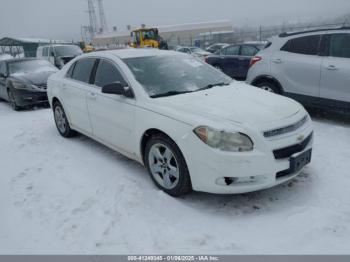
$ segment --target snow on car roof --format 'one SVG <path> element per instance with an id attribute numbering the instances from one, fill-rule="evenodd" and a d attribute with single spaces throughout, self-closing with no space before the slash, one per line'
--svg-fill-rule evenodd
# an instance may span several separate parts
<path id="1" fill-rule="evenodd" d="M 152 56 L 167 55 L 177 55 L 181 54 L 179 52 L 164 50 L 155 49 L 151 48 L 145 48 L 143 49 L 129 49 L 111 50 L 98 52 L 90 53 L 92 56 L 98 54 L 108 54 L 116 56 L 120 58 L 121 59 L 131 58 L 142 57 Z"/>

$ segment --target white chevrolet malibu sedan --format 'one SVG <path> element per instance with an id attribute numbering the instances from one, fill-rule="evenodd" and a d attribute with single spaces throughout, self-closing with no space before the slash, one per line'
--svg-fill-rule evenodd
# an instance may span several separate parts
<path id="1" fill-rule="evenodd" d="M 186 54 L 175 52 L 150 49 L 130 49 L 86 54 L 73 60 L 57 73 L 51 76 L 48 82 L 48 97 L 53 110 L 57 129 L 62 136 L 69 137 L 78 132 L 90 137 L 130 158 L 144 164 L 156 185 L 171 196 L 180 196 L 193 190 L 212 193 L 229 194 L 249 192 L 268 188 L 287 181 L 298 175 L 311 160 L 313 133 L 312 122 L 308 114 L 302 106 L 293 100 L 257 89 L 246 84 L 234 81 L 213 67 Z"/>

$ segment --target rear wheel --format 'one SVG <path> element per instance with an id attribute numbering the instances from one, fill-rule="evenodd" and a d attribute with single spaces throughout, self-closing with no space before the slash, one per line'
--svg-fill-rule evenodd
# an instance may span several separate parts
<path id="1" fill-rule="evenodd" d="M 75 131 L 71 129 L 63 107 L 60 102 L 56 101 L 53 105 L 54 117 L 57 129 L 62 136 L 66 138 L 73 137 L 75 134 L 76 136 L 76 131 Z"/>
<path id="2" fill-rule="evenodd" d="M 280 94 L 280 90 L 279 89 L 274 83 L 267 81 L 264 81 L 257 83 L 256 86 L 259 87 L 259 88 L 272 93 L 279 94 Z"/>
<path id="3" fill-rule="evenodd" d="M 150 138 L 146 145 L 145 154 L 145 163 L 153 181 L 158 187 L 168 194 L 175 197 L 181 196 L 189 193 L 192 191 L 192 187 L 189 172 L 184 158 L 179 148 L 171 139 L 164 135 L 160 134 Z"/>
<path id="4" fill-rule="evenodd" d="M 13 110 L 18 111 L 22 108 L 18 106 L 16 102 L 14 94 L 10 88 L 9 87 L 8 92 L 9 103 Z"/>

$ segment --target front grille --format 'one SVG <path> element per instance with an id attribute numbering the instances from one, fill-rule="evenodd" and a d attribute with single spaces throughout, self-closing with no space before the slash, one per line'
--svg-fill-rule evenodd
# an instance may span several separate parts
<path id="1" fill-rule="evenodd" d="M 291 157 L 293 154 L 298 153 L 304 150 L 310 142 L 312 140 L 313 134 L 312 132 L 305 140 L 298 144 L 283 148 L 282 149 L 274 150 L 273 153 L 275 157 L 275 159 L 283 159 Z"/>
<path id="2" fill-rule="evenodd" d="M 298 129 L 305 124 L 308 120 L 308 116 L 305 116 L 299 121 L 294 124 L 280 128 L 272 130 L 267 131 L 263 133 L 264 137 L 268 138 L 284 134 L 292 132 Z"/>

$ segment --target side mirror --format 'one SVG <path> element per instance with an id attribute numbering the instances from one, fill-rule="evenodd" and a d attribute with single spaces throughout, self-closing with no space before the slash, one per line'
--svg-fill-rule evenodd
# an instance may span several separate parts
<path id="1" fill-rule="evenodd" d="M 126 86 L 124 85 L 120 82 L 113 82 L 115 83 L 108 84 L 102 87 L 102 93 L 107 94 L 122 95 L 127 97 L 132 98 L 133 96 L 132 92 L 129 86 Z"/>
<path id="2" fill-rule="evenodd" d="M 0 73 L 0 77 L 2 78 L 6 78 L 6 74 L 5 76 L 3 73 Z"/>

